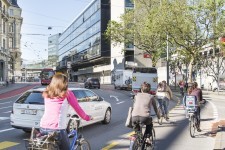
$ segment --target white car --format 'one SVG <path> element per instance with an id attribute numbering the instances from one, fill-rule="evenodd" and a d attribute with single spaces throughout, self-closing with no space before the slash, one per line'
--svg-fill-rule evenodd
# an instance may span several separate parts
<path id="1" fill-rule="evenodd" d="M 27 91 L 23 94 L 14 102 L 13 107 L 12 114 L 11 112 L 10 118 L 11 126 L 18 129 L 21 129 L 26 132 L 30 132 L 32 127 L 34 127 L 38 129 L 40 126 L 40 120 L 44 112 L 44 100 L 42 96 L 42 92 L 46 89 L 44 88 L 35 88 L 37 89 L 32 89 Z M 106 124 L 110 123 L 111 119 L 111 110 L 112 112 L 111 104 L 103 100 L 103 98 L 99 96 L 91 90 L 83 88 L 69 88 L 74 94 L 77 98 L 80 105 L 87 114 L 92 116 L 94 119 L 90 121 L 86 121 L 80 118 L 79 127 L 89 125 L 98 122 L 103 122 L 101 123 Z M 72 115 L 73 116 L 77 116 L 79 118 L 74 109 L 70 106 L 67 117 L 68 118 L 68 122 L 67 131 L 69 132 L 77 126 L 77 121 L 76 123 L 74 119 L 70 119 Z"/>

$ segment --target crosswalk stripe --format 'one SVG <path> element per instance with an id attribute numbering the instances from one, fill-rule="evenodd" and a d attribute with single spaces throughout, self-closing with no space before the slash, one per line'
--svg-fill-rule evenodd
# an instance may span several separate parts
<path id="1" fill-rule="evenodd" d="M 0 117 L 0 121 L 5 120 L 7 120 L 11 118 L 9 117 Z"/>
<path id="2" fill-rule="evenodd" d="M 4 149 L 20 144 L 18 143 L 7 141 L 3 141 L 5 142 L 1 142 L 0 145 L 0 149 Z"/>
<path id="3" fill-rule="evenodd" d="M 12 130 L 16 129 L 14 128 L 7 128 L 9 129 L 1 130 L 0 129 L 0 133 Z"/>

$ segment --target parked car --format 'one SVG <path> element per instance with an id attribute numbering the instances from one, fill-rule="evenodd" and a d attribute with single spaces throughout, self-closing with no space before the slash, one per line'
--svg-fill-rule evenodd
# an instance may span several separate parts
<path id="1" fill-rule="evenodd" d="M 86 88 L 96 88 L 100 89 L 100 83 L 98 78 L 89 78 L 85 81 L 84 86 Z"/>
<path id="2" fill-rule="evenodd" d="M 46 88 L 35 88 L 37 89 L 32 89 L 27 91 L 18 98 L 14 103 L 12 112 L 10 116 L 10 120 L 11 126 L 15 128 L 24 130 L 26 132 L 30 132 L 32 127 L 34 127 L 38 129 L 40 126 L 40 120 L 44 112 L 44 98 L 43 100 L 42 94 L 45 89 Z M 91 115 L 94 119 L 90 121 L 86 121 L 82 119 L 80 119 L 79 126 L 80 127 L 96 123 L 97 122 L 103 122 L 101 123 L 106 124 L 110 123 L 111 119 L 111 110 L 112 112 L 111 104 L 107 102 L 101 97 L 92 91 L 88 89 L 82 88 L 69 88 L 74 94 L 77 98 L 80 105 L 88 115 Z M 75 128 L 73 127 L 78 125 L 78 122 L 74 122 L 74 120 L 70 119 L 70 116 L 75 116 L 79 118 L 74 109 L 70 106 L 68 110 L 67 120 L 68 122 L 67 131 L 70 131 Z"/>

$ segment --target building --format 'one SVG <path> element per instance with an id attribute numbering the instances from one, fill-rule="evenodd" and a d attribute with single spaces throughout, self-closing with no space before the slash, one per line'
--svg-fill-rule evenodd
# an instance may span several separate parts
<path id="1" fill-rule="evenodd" d="M 21 16 L 21 9 L 18 5 L 16 0 L 1 0 L 0 2 L 0 6 L 1 12 L 0 19 L 2 23 L 0 30 L 0 81 L 12 80 L 16 76 L 21 76 L 21 61 L 22 63 L 21 57 L 20 42 L 21 36 L 20 32 L 23 18 Z"/>
<path id="2" fill-rule="evenodd" d="M 130 0 L 93 0 L 76 18 L 68 28 L 63 32 L 59 38 L 59 47 L 58 54 L 59 56 L 57 70 L 69 73 L 72 80 L 73 81 L 83 82 L 85 80 L 89 77 L 96 77 L 100 79 L 101 83 L 111 83 L 111 72 L 115 69 L 124 69 L 127 65 L 131 64 L 135 64 L 134 53 L 134 49 L 133 45 L 127 45 L 123 44 L 118 46 L 113 46 L 113 42 L 105 40 L 104 34 L 108 24 L 109 20 L 114 20 L 119 21 L 121 15 L 125 13 L 126 9 L 134 8 Z"/>
<path id="3" fill-rule="evenodd" d="M 48 38 L 48 67 L 50 67 L 54 69 L 56 69 L 58 58 L 58 44 L 59 44 L 58 42 L 59 36 L 62 34 L 60 33 L 58 34 L 53 35 Z"/>

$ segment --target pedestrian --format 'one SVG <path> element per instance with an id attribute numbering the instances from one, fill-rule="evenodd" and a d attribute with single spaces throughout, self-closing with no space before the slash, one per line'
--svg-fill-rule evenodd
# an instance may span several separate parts
<path id="1" fill-rule="evenodd" d="M 161 81 L 163 82 L 160 82 L 157 88 L 156 94 L 160 109 L 161 109 L 163 114 L 162 114 L 168 122 L 169 118 L 168 111 L 169 102 L 172 98 L 172 92 L 170 88 L 166 83 L 166 81 Z"/>

